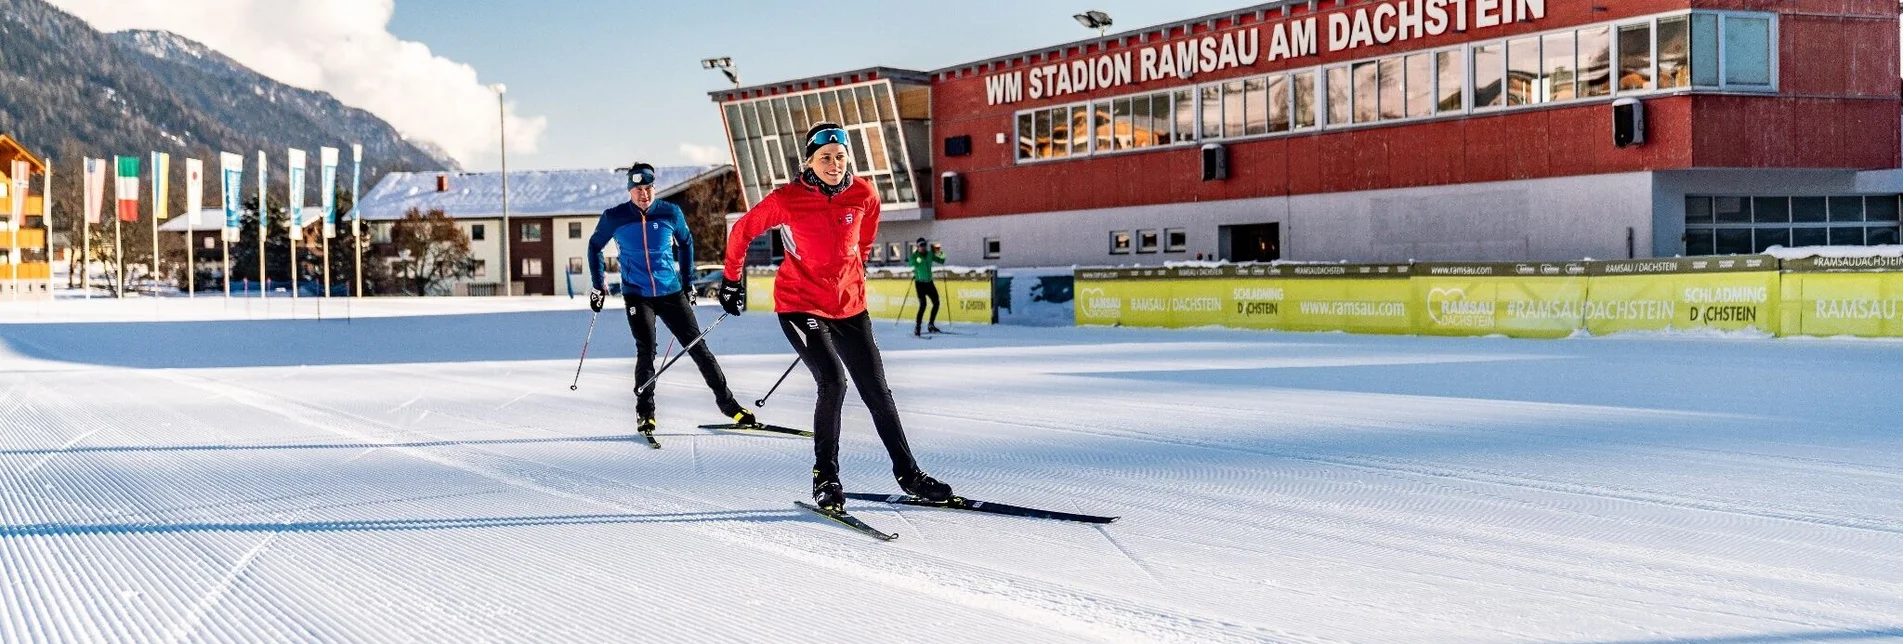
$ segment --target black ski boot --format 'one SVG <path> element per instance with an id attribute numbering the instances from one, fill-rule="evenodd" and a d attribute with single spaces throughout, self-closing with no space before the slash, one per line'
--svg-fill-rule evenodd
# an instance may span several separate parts
<path id="1" fill-rule="evenodd" d="M 929 325 L 927 329 L 927 333 L 938 334 L 944 333 L 945 332 L 934 325 Z"/>
<path id="2" fill-rule="evenodd" d="M 644 435 L 651 435 L 655 430 L 657 426 L 657 421 L 653 416 L 639 418 L 637 425 L 637 431 Z"/>
<path id="3" fill-rule="evenodd" d="M 812 496 L 815 505 L 823 510 L 835 512 L 844 511 L 844 496 L 843 487 L 839 481 L 837 475 L 825 475 L 816 469 L 813 473 L 813 487 Z"/>
<path id="4" fill-rule="evenodd" d="M 931 477 L 920 470 L 915 470 L 909 474 L 897 477 L 900 488 L 909 495 L 936 503 L 943 503 L 948 502 L 955 498 L 950 486 Z"/>
<path id="5" fill-rule="evenodd" d="M 747 427 L 756 427 L 760 425 L 755 414 L 751 411 L 741 407 L 739 411 L 731 415 L 736 425 Z"/>

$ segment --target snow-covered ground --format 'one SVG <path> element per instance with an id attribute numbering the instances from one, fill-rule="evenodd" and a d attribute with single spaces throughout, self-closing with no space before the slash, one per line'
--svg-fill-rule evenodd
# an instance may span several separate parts
<path id="1" fill-rule="evenodd" d="M 967 334 L 920 341 L 883 322 L 885 361 L 914 447 L 925 467 L 969 497 L 1124 517 L 1105 527 L 862 503 L 854 511 L 900 538 L 878 543 L 793 508 L 807 490 L 811 453 L 805 441 L 701 432 L 718 415 L 692 368 L 676 367 L 660 384 L 662 451 L 630 439 L 632 347 L 621 319 L 603 317 L 577 392 L 568 389 L 589 317 L 570 299 L 402 300 L 325 304 L 327 314 L 239 312 L 217 300 L 23 303 L 0 307 L 0 641 L 1112 641 L 1760 643 L 1903 640 L 1903 436 L 1898 421 L 1903 343 L 1665 338 L 1534 341 L 1245 332 L 959 326 Z M 711 341 L 743 399 L 760 397 L 793 357 L 769 314 L 754 313 L 723 323 Z M 843 456 L 848 490 L 892 491 L 887 463 L 859 401 L 849 399 Z M 760 412 L 770 422 L 810 425 L 812 382 L 800 369 Z"/>

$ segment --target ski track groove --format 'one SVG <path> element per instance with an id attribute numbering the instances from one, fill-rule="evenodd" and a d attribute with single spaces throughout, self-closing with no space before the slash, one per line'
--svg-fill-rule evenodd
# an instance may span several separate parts
<path id="1" fill-rule="evenodd" d="M 965 583 L 946 583 L 959 577 L 947 577 L 933 584 L 941 597 L 1052 629 L 1060 625 L 1064 630 L 1108 636 L 1122 631 L 1104 631 L 1105 620 L 1130 631 L 1173 640 L 1226 641 L 1236 636 L 1227 632 L 1232 629 L 1255 630 L 1246 626 L 1202 618 L 1159 613 L 1128 605 L 1106 611 L 1101 597 L 1088 600 L 1061 588 L 1034 590 L 1016 583 L 1017 594 L 1008 599 L 994 596 L 997 590 L 984 590 L 996 582 L 975 587 Z M 914 588 L 913 583 L 932 583 L 897 571 L 910 569 L 904 565 L 881 569 L 862 568 L 863 564 L 811 552 L 794 544 L 782 544 L 769 550 L 806 561 L 824 564 L 836 571 L 870 579 L 898 588 Z M 514 475 L 405 448 L 391 448 L 402 453 L 492 478 L 499 482 L 581 502 L 600 504 L 631 512 L 632 508 L 556 489 Z M 696 530 L 737 545 L 762 548 L 762 542 L 738 540 L 730 531 Z M 492 457 L 531 462 L 551 470 L 561 468 L 472 446 L 471 451 L 488 452 Z M 340 412 L 309 403 L 289 401 L 286 405 L 335 414 Z M 273 412 L 297 422 L 311 423 L 299 415 L 280 410 Z M 645 487 L 643 493 L 681 498 L 678 494 Z M 1314 641 L 1303 635 L 1276 633 L 1276 637 Z M 238 401 L 268 411 L 271 407 L 255 400 Z M 1021 604 L 1028 599 L 1043 605 L 1027 608 Z M 379 425 L 375 420 L 353 417 L 358 422 Z M 608 479 L 617 486 L 630 487 L 628 482 Z M 227 382 L 222 385 L 236 389 L 243 386 Z M 961 565 L 943 559 L 941 566 Z M 1048 618 L 1059 618 L 1062 624 L 1053 625 Z M 344 436 L 361 439 L 360 435 L 344 432 Z M 338 432 L 339 425 L 321 426 Z M 1098 607 L 1095 611 L 1079 608 L 1086 605 Z M 1084 609 L 1089 617 L 1073 614 Z M 583 473 L 562 470 L 581 476 L 594 477 Z M 986 576 L 995 575 L 990 570 L 983 571 Z M 203 388 L 200 383 L 183 383 Z"/>

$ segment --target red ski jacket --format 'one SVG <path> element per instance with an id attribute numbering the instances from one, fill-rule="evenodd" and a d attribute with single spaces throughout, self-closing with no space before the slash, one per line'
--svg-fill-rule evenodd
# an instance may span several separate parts
<path id="1" fill-rule="evenodd" d="M 778 226 L 785 230 L 785 259 L 779 268 L 774 287 L 775 312 L 782 313 L 806 313 L 831 319 L 844 319 L 866 311 L 864 263 L 877 236 L 881 204 L 868 179 L 855 177 L 845 191 L 831 197 L 800 178 L 773 191 L 738 220 L 728 235 L 724 275 L 728 279 L 744 279 L 743 266 L 748 246 L 757 235 Z"/>

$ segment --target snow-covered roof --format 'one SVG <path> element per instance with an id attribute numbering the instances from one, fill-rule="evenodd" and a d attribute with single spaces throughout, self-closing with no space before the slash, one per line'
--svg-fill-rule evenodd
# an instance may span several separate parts
<path id="1" fill-rule="evenodd" d="M 167 219 L 160 227 L 160 232 L 173 232 L 177 233 L 221 230 L 225 222 L 225 211 L 221 208 L 200 210 L 192 216 L 175 216 Z M 305 227 L 322 224 L 322 211 L 311 206 L 305 206 L 302 212 Z M 344 221 L 340 214 L 338 221 Z"/>
<path id="2" fill-rule="evenodd" d="M 427 172 L 392 172 L 379 181 L 358 203 L 365 220 L 397 220 L 413 207 L 425 212 L 438 208 L 452 218 L 497 218 L 501 217 L 502 174 L 498 172 L 483 173 Z M 511 216 L 536 217 L 596 214 L 628 200 L 624 173 L 609 169 L 509 172 L 509 211 Z M 733 170 L 731 165 L 671 166 L 656 168 L 656 199 L 669 197 L 696 183 Z M 447 177 L 448 190 L 437 192 L 438 177 Z"/>

